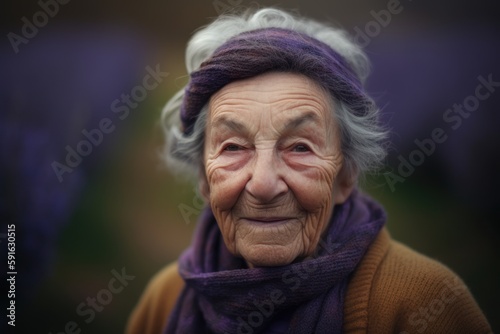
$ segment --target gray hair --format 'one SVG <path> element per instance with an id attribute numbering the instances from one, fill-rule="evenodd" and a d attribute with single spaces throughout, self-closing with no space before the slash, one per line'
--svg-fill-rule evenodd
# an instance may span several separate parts
<path id="1" fill-rule="evenodd" d="M 360 47 L 353 42 L 345 31 L 309 19 L 299 18 L 281 10 L 270 8 L 266 8 L 253 12 L 248 12 L 243 15 L 222 15 L 212 23 L 195 33 L 188 44 L 186 52 L 186 66 L 189 74 L 199 69 L 202 62 L 210 58 L 214 51 L 232 37 L 248 31 L 264 28 L 281 28 L 291 30 L 308 35 L 328 45 L 345 59 L 363 84 L 369 73 L 369 61 Z M 344 103 L 335 99 L 329 91 L 332 101 L 332 110 L 340 128 L 341 134 L 341 142 L 344 159 L 344 167 L 351 176 L 360 175 L 374 171 L 381 166 L 386 155 L 384 144 L 388 132 L 378 123 L 379 110 L 374 104 L 364 115 L 358 116 Z M 193 132 L 189 135 L 182 134 L 179 115 L 184 93 L 184 88 L 168 101 L 162 112 L 162 123 L 167 141 L 162 157 L 173 171 L 190 172 L 199 173 L 203 163 L 203 150 L 205 130 L 208 110 L 208 104 L 202 109 L 196 121 Z"/>

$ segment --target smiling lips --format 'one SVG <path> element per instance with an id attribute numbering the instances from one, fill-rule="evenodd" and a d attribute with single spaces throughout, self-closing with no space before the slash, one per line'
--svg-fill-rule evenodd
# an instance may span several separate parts
<path id="1" fill-rule="evenodd" d="M 279 223 L 286 222 L 292 219 L 292 217 L 244 217 L 243 219 L 250 222 L 266 224 L 273 223 Z"/>

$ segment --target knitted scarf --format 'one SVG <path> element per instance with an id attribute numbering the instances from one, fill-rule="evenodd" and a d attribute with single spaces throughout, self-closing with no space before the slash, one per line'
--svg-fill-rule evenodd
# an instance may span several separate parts
<path id="1" fill-rule="evenodd" d="M 220 230 L 210 209 L 206 209 L 200 217 L 191 247 L 181 255 L 179 262 L 179 271 L 186 284 L 169 319 L 165 333 L 271 333 L 276 328 L 279 332 L 296 333 L 340 333 L 342 328 L 344 298 L 350 277 L 372 242 L 378 234 L 385 222 L 386 216 L 382 206 L 356 189 L 344 204 L 336 205 L 327 229 L 321 239 L 316 253 L 303 261 L 279 267 L 247 268 L 243 260 L 230 254 L 224 244 Z"/>

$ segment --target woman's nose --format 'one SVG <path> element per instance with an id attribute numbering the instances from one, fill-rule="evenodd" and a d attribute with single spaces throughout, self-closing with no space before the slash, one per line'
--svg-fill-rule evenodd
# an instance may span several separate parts
<path id="1" fill-rule="evenodd" d="M 250 171 L 251 176 L 246 185 L 246 189 L 248 193 L 261 202 L 268 203 L 288 191 L 288 187 L 284 179 L 283 170 L 278 157 L 272 149 L 263 150 L 257 151 L 254 157 L 254 163 L 249 167 L 253 169 Z"/>

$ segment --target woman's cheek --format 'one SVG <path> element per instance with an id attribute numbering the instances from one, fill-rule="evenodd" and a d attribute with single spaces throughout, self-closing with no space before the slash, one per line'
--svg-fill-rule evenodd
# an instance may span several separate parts
<path id="1" fill-rule="evenodd" d="M 310 256 L 316 249 L 320 238 L 329 221 L 333 208 L 333 187 L 339 168 L 341 164 L 336 157 L 330 156 L 320 157 L 314 154 L 304 155 L 305 156 L 291 155 L 287 156 L 287 164 L 289 171 L 287 181 L 301 207 L 307 211 L 308 213 L 303 230 L 304 256 Z"/>
<path id="2" fill-rule="evenodd" d="M 206 167 L 207 179 L 210 189 L 210 199 L 211 205 L 219 210 L 229 210 L 233 207 L 242 191 L 244 190 L 248 174 L 246 171 L 246 165 L 244 162 L 244 157 L 242 156 L 238 158 L 234 157 L 229 158 L 225 157 L 219 157 L 207 163 Z"/>
<path id="3" fill-rule="evenodd" d="M 333 185 L 336 175 L 335 170 L 335 166 L 331 163 L 319 158 L 309 158 L 308 161 L 297 161 L 297 159 L 288 165 L 290 170 L 287 179 L 287 183 L 294 193 L 302 207 L 306 210 L 316 212 L 326 208 L 324 206 L 330 206 L 332 202 Z"/>
<path id="4" fill-rule="evenodd" d="M 219 210 L 217 211 L 213 210 L 218 225 L 222 235 L 227 248 L 231 253 L 236 254 L 236 227 L 234 223 L 231 215 L 229 211 L 221 211 Z"/>

